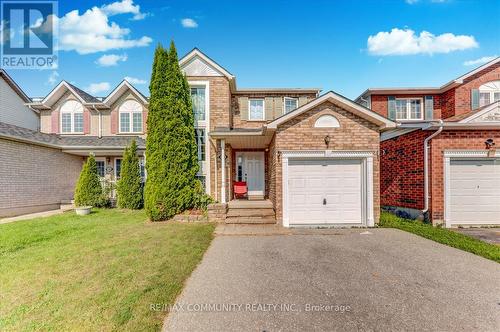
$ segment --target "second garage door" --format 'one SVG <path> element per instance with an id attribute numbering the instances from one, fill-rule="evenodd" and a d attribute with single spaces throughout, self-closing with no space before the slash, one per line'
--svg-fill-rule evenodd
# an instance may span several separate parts
<path id="1" fill-rule="evenodd" d="M 288 188 L 288 216 L 290 225 L 309 225 L 336 224 L 340 225 L 363 224 L 362 202 L 363 182 L 362 172 L 363 166 L 362 160 L 340 159 L 321 159 L 317 160 L 289 160 L 288 177 L 289 181 Z"/>
<path id="2" fill-rule="evenodd" d="M 449 187 L 450 200 L 449 223 L 454 225 L 495 224 L 500 224 L 500 160 L 496 159 L 484 160 L 457 160 L 450 160 L 450 178 Z"/>

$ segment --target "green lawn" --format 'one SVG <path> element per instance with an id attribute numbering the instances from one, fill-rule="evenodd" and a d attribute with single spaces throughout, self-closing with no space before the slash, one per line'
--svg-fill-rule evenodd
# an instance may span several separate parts
<path id="1" fill-rule="evenodd" d="M 400 218 L 390 213 L 382 212 L 379 225 L 380 227 L 395 228 L 409 232 L 437 242 L 469 252 L 500 263 L 500 246 L 489 244 L 468 236 L 443 228 L 437 227 L 418 221 Z"/>
<path id="2" fill-rule="evenodd" d="M 150 303 L 171 304 L 180 292 L 186 279 L 201 260 L 213 237 L 214 226 L 210 224 L 147 223 L 145 213 L 141 211 L 100 210 L 88 216 L 79 217 L 71 213 L 40 219 L 0 225 L 0 330 L 47 330 L 51 331 L 86 330 L 108 331 L 113 330 L 148 331 L 160 329 L 166 312 L 151 310 Z"/>

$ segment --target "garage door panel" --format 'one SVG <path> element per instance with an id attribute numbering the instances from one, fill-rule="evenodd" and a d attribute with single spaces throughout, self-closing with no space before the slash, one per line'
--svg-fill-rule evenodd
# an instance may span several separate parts
<path id="1" fill-rule="evenodd" d="M 450 205 L 449 218 L 452 224 L 500 224 L 500 160 L 496 159 L 480 160 L 450 160 Z"/>
<path id="2" fill-rule="evenodd" d="M 362 198 L 361 187 L 362 179 L 362 160 L 342 160 L 290 160 L 288 169 L 289 183 L 289 224 L 362 224 L 361 204 Z M 323 204 L 325 198 L 327 204 Z"/>

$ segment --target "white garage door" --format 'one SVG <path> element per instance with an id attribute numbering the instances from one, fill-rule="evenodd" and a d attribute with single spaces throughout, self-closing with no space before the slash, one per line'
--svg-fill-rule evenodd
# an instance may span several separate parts
<path id="1" fill-rule="evenodd" d="M 452 224 L 500 224 L 500 160 L 496 159 L 484 160 L 452 160 L 450 162 L 450 209 L 449 218 Z"/>
<path id="2" fill-rule="evenodd" d="M 362 160 L 345 160 L 321 159 L 319 160 L 289 160 L 288 177 L 288 219 L 290 225 L 333 224 L 362 224 Z"/>

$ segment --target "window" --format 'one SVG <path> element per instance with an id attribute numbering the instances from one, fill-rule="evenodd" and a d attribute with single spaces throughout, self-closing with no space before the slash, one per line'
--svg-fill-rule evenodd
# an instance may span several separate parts
<path id="1" fill-rule="evenodd" d="M 411 99 L 395 99 L 396 115 L 396 120 L 423 120 L 422 103 L 422 99 L 418 98 Z"/>
<path id="2" fill-rule="evenodd" d="M 103 160 L 96 160 L 97 168 L 99 177 L 105 177 L 105 161 Z"/>
<path id="3" fill-rule="evenodd" d="M 290 112 L 298 107 L 298 100 L 297 98 L 293 98 L 285 97 L 284 100 L 284 110 L 285 114 Z"/>
<path id="4" fill-rule="evenodd" d="M 341 127 L 339 121 L 332 115 L 330 115 L 326 114 L 328 115 L 323 115 L 318 118 L 315 122 L 315 123 L 314 127 L 319 128 L 337 128 Z"/>
<path id="5" fill-rule="evenodd" d="M 119 111 L 119 129 L 120 133 L 141 133 L 143 130 L 142 107 L 140 103 L 134 100 L 127 100 L 120 106 Z"/>
<path id="6" fill-rule="evenodd" d="M 61 133 L 83 133 L 84 128 L 83 121 L 83 107 L 81 103 L 75 100 L 68 100 L 62 105 L 60 109 L 61 115 Z"/>
<path id="7" fill-rule="evenodd" d="M 116 158 L 115 161 L 115 178 L 116 180 L 120 179 L 121 165 L 122 159 L 120 158 Z"/>
<path id="8" fill-rule="evenodd" d="M 249 102 L 249 120 L 259 120 L 261 121 L 265 119 L 264 116 L 264 100 L 262 99 L 250 99 Z"/>
<path id="9" fill-rule="evenodd" d="M 205 91 L 205 87 L 191 87 L 191 96 L 195 121 L 204 120 L 205 120 L 205 110 L 206 104 Z"/>
<path id="10" fill-rule="evenodd" d="M 481 107 L 500 100 L 500 80 L 496 80 L 498 81 L 493 81 L 486 83 L 479 87 L 479 106 Z"/>
<path id="11" fill-rule="evenodd" d="M 195 137 L 197 145 L 197 149 L 198 161 L 204 161 L 205 159 L 205 129 L 195 129 Z"/>

